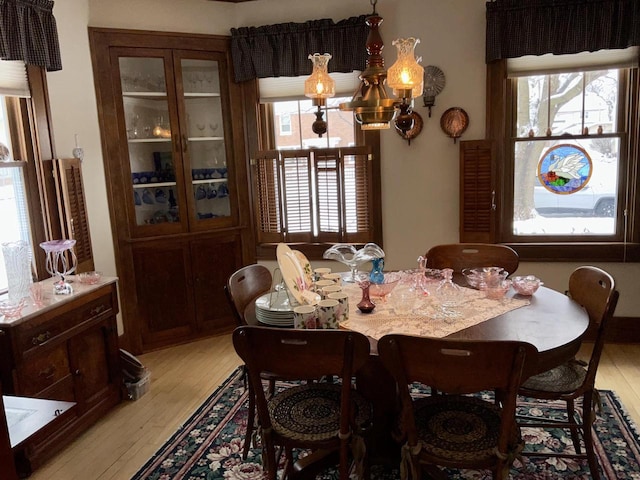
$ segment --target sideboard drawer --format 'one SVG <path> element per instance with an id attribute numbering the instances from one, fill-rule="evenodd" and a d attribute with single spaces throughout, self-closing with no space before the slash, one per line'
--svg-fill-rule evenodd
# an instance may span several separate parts
<path id="1" fill-rule="evenodd" d="M 71 375 L 69 364 L 68 351 L 66 343 L 62 343 L 56 347 L 47 351 L 46 354 L 39 355 L 35 355 L 19 367 L 17 372 L 18 382 L 18 394 L 25 396 L 35 396 L 40 392 L 50 387 L 61 380 Z"/>
<path id="2" fill-rule="evenodd" d="M 33 349 L 37 348 L 45 344 L 52 344 L 56 342 L 57 337 L 63 334 L 75 326 L 93 319 L 105 313 L 113 311 L 113 297 L 110 295 L 104 295 L 84 304 L 65 315 L 55 317 L 41 323 L 28 323 L 18 326 L 17 331 L 17 355 L 20 356 L 27 353 L 31 354 Z"/>

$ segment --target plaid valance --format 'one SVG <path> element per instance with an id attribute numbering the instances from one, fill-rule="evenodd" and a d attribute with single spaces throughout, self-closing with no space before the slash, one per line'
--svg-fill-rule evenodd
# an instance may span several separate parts
<path id="1" fill-rule="evenodd" d="M 49 0 L 0 0 L 0 59 L 7 60 L 21 60 L 27 64 L 44 67 L 49 71 L 54 71 L 62 69 L 56 22 L 52 12 L 54 2 Z"/>
<path id="2" fill-rule="evenodd" d="M 335 22 L 330 19 L 313 20 L 302 23 L 287 23 L 255 27 L 231 28 L 231 49 L 236 81 L 241 82 L 257 78 L 301 76 L 311 74 L 312 64 L 308 57 L 310 53 L 330 53 L 332 57 L 327 68 L 331 72 L 350 72 L 356 70 L 364 70 L 367 58 L 366 43 L 369 29 L 365 23 L 366 15 L 362 15 Z"/>
<path id="3" fill-rule="evenodd" d="M 640 45 L 640 1 L 636 0 L 497 0 L 486 3 L 486 62 L 529 55 L 558 54 L 572 54 L 587 51 L 591 52 L 604 49 L 620 49 Z"/>

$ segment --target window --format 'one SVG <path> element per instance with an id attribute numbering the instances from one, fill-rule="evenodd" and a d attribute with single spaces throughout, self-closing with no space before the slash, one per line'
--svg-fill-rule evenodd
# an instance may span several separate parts
<path id="1" fill-rule="evenodd" d="M 516 135 L 509 150 L 513 160 L 513 200 L 512 233 L 513 237 L 547 236 L 598 237 L 611 240 L 622 240 L 616 219 L 618 211 L 624 211 L 624 197 L 618 194 L 623 152 L 624 124 L 618 118 L 621 89 L 620 84 L 625 72 L 619 69 L 593 71 L 521 76 L 513 80 L 516 109 Z"/>
<path id="2" fill-rule="evenodd" d="M 56 199 L 68 199 L 72 193 L 70 187 L 63 192 L 56 191 L 56 182 L 63 183 L 60 175 L 68 175 L 68 169 L 55 173 L 49 120 L 46 90 L 46 75 L 43 67 L 26 66 L 22 63 L 0 61 L 0 141 L 6 145 L 10 153 L 11 162 L 0 162 L 0 237 L 2 241 L 24 240 L 31 243 L 35 276 L 39 279 L 47 278 L 44 253 L 38 246 L 43 241 L 60 238 L 77 238 L 79 243 L 83 243 L 78 237 L 70 235 L 65 221 L 61 221 L 63 208 L 57 204 Z M 0 293 L 6 290 L 6 275 L 4 271 L 4 260 L 0 257 Z M 84 230 L 82 222 L 75 222 L 74 228 Z M 16 76 L 14 67 L 18 66 L 21 73 Z M 15 82 L 19 76 L 23 80 Z M 92 265 L 92 257 L 87 264 Z"/>
<path id="3" fill-rule="evenodd" d="M 275 148 L 279 150 L 307 148 L 334 148 L 355 145 L 355 134 L 353 113 L 339 110 L 339 104 L 350 100 L 350 97 L 328 98 L 326 106 L 322 107 L 323 117 L 327 122 L 327 133 L 320 137 L 312 132 L 312 125 L 315 120 L 317 107 L 312 105 L 312 100 L 295 100 L 270 102 L 270 107 L 273 117 L 273 125 L 280 125 L 279 134 L 274 137 Z"/>
<path id="4" fill-rule="evenodd" d="M 26 161 L 14 157 L 14 151 L 20 151 L 13 145 L 11 132 L 16 130 L 16 118 L 11 113 L 22 97 L 25 101 L 30 95 L 28 87 L 25 65 L 20 62 L 0 62 L 0 223 L 2 227 L 0 231 L 0 243 L 24 241 L 32 246 L 30 224 L 27 203 L 25 172 Z M 6 291 L 8 286 L 5 263 L 0 250 L 0 292 Z"/>
<path id="5" fill-rule="evenodd" d="M 589 64 L 589 54 L 555 57 L 555 65 L 518 70 L 528 63 L 521 57 L 510 72 L 505 61 L 496 61 L 488 65 L 489 98 L 487 106 L 489 113 L 488 137 L 493 139 L 490 153 L 484 155 L 476 149 L 471 156 L 461 153 L 463 171 L 468 170 L 463 194 L 466 204 L 463 212 L 462 241 L 493 241 L 511 244 L 525 260 L 575 260 L 579 259 L 620 261 L 636 259 L 639 234 L 637 199 L 638 175 L 638 68 Z M 491 169 L 491 176 L 479 187 L 477 174 L 472 178 L 473 168 Z M 571 67 L 562 68 L 562 57 L 573 58 Z M 470 224 L 477 231 L 471 235 L 466 229 Z M 487 222 L 472 222 L 483 217 Z"/>
<path id="6" fill-rule="evenodd" d="M 280 136 L 289 136 L 292 134 L 291 117 L 291 112 L 280 109 L 276 109 L 275 112 L 278 122 L 280 126 Z"/>
<path id="7" fill-rule="evenodd" d="M 310 258 L 319 258 L 331 243 L 381 243 L 379 183 L 379 132 L 366 132 L 369 148 L 365 146 L 365 134 L 355 125 L 352 112 L 339 111 L 339 104 L 352 98 L 347 96 L 328 99 L 323 118 L 327 121 L 327 133 L 320 137 L 312 132 L 312 124 L 316 119 L 316 109 L 310 99 L 281 99 L 262 101 L 260 120 L 263 144 L 252 160 L 252 179 L 258 258 L 273 258 L 275 247 L 279 242 L 293 243 Z M 291 132 L 283 132 L 284 119 L 290 119 Z"/>

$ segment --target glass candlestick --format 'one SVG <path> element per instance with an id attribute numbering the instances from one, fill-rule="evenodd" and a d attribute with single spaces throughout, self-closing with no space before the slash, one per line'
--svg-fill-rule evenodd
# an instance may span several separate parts
<path id="1" fill-rule="evenodd" d="M 46 253 L 46 269 L 49 274 L 53 276 L 60 276 L 59 280 L 54 282 L 54 293 L 58 295 L 71 294 L 74 292 L 71 283 L 65 280 L 65 276 L 74 272 L 77 266 L 77 258 L 73 250 L 77 240 L 71 239 L 63 239 L 61 240 L 55 240 L 41 243 L 40 246 Z"/>

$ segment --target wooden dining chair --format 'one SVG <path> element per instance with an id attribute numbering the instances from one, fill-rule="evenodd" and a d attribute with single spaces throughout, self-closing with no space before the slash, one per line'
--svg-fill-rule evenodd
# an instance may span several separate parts
<path id="1" fill-rule="evenodd" d="M 500 266 L 511 275 L 518 269 L 519 263 L 519 257 L 516 251 L 505 245 L 497 244 L 475 243 L 457 243 L 455 244 L 444 244 L 433 246 L 426 252 L 425 256 L 427 260 L 426 264 L 427 268 L 439 269 L 450 268 L 459 273 L 466 268 L 476 268 L 490 266 Z"/>
<path id="2" fill-rule="evenodd" d="M 434 471 L 439 466 L 466 469 L 490 469 L 495 479 L 507 479 L 511 463 L 524 445 L 515 418 L 516 395 L 523 375 L 527 375 L 525 359 L 536 357 L 536 347 L 524 342 L 455 340 L 390 334 L 381 338 L 378 343 L 380 359 L 396 380 L 401 405 L 400 422 L 402 448 L 400 472 L 403 480 L 420 480 L 423 465 Z M 411 394 L 413 381 L 432 386 L 442 393 L 414 399 Z M 498 394 L 501 402 L 484 400 L 477 396 L 466 395 L 490 389 Z"/>
<path id="3" fill-rule="evenodd" d="M 587 363 L 574 359 L 548 371 L 531 377 L 523 383 L 519 393 L 525 397 L 550 400 L 560 400 L 566 402 L 566 419 L 558 421 L 536 418 L 532 420 L 525 417 L 519 419 L 520 425 L 535 428 L 563 428 L 570 430 L 575 453 L 567 452 L 548 453 L 523 451 L 523 455 L 534 456 L 587 458 L 592 478 L 596 480 L 600 479 L 599 467 L 594 449 L 592 428 L 595 417 L 594 406 L 599 404 L 595 387 L 595 380 L 599 363 L 606 338 L 607 329 L 617 304 L 619 294 L 615 287 L 615 282 L 612 276 L 602 269 L 591 266 L 583 266 L 574 270 L 569 279 L 568 295 L 575 301 L 584 307 L 589 316 L 589 330 L 596 331 L 596 338 Z M 578 415 L 574 403 L 582 396 L 582 416 Z M 581 436 L 586 453 L 582 453 L 580 441 Z"/>
<path id="4" fill-rule="evenodd" d="M 259 264 L 252 264 L 241 268 L 230 275 L 225 286 L 225 293 L 235 315 L 238 325 L 247 325 L 244 314 L 247 307 L 261 295 L 270 291 L 272 283 L 272 274 L 268 268 Z"/>
<path id="5" fill-rule="evenodd" d="M 367 427 L 372 415 L 371 406 L 352 386 L 352 376 L 368 360 L 370 347 L 367 337 L 357 332 L 345 330 L 306 330 L 253 326 L 237 327 L 233 334 L 233 343 L 237 353 L 245 362 L 255 395 L 260 424 L 263 455 L 262 460 L 268 479 L 275 480 L 278 466 L 276 446 L 281 447 L 285 454 L 284 478 L 290 478 L 294 471 L 294 449 L 329 450 L 338 450 L 340 480 L 349 479 L 349 447 L 351 446 L 356 464 L 362 467 L 364 463 L 365 448 L 362 433 Z M 278 382 L 278 390 L 268 399 L 263 384 L 263 374 L 268 372 L 290 382 Z M 306 380 L 326 376 L 337 376 L 341 382 L 319 382 Z"/>
<path id="6" fill-rule="evenodd" d="M 224 290 L 237 322 L 238 326 L 246 325 L 245 311 L 250 304 L 263 294 L 270 291 L 272 282 L 272 274 L 268 268 L 259 264 L 253 264 L 241 268 L 230 275 L 225 285 Z M 249 401 L 247 417 L 247 427 L 244 440 L 242 458 L 246 460 L 255 432 L 255 396 L 252 391 L 252 387 L 247 381 L 246 366 L 243 366 L 243 377 L 245 381 L 245 385 L 248 389 L 248 397 Z M 268 379 L 271 393 L 275 388 L 275 378 L 271 375 Z"/>

